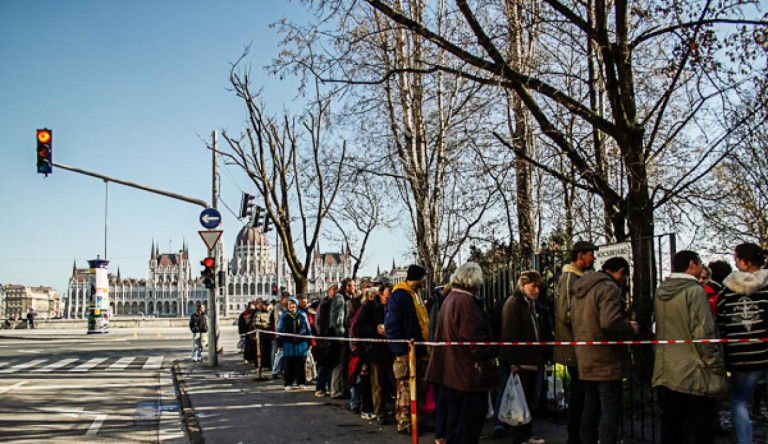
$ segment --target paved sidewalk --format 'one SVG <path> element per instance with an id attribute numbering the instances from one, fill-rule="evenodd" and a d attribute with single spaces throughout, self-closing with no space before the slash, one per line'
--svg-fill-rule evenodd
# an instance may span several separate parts
<path id="1" fill-rule="evenodd" d="M 236 343 L 231 339 L 224 341 L 225 354 L 219 355 L 219 367 L 212 369 L 203 364 L 196 364 L 187 359 L 179 362 L 178 367 L 192 410 L 184 413 L 194 417 L 200 430 L 199 435 L 191 433 L 192 442 L 201 437 L 205 443 L 258 443 L 262 444 L 307 442 L 314 443 L 410 443 L 411 437 L 397 434 L 395 424 L 380 426 L 374 421 L 362 420 L 359 415 L 349 411 L 347 401 L 332 400 L 327 397 L 315 398 L 313 385 L 308 385 L 308 391 L 285 392 L 282 380 L 267 379 L 270 374 L 264 373 L 265 380 L 254 380 L 257 374 L 253 366 L 244 365 L 241 356 L 234 353 Z M 534 433 L 551 444 L 559 444 L 567 442 L 564 427 L 544 421 L 537 421 L 534 425 Z M 433 443 L 434 419 L 428 416 L 426 426 L 418 441 L 422 443 Z M 492 428 L 490 421 L 486 421 L 483 441 L 505 443 L 510 439 L 496 440 L 491 438 Z"/>

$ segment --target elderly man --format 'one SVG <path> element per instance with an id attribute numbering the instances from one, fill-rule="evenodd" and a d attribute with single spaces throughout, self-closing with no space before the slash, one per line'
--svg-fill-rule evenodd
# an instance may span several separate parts
<path id="1" fill-rule="evenodd" d="M 418 265 L 411 265 L 407 272 L 406 281 L 398 283 L 394 288 L 387 306 L 387 311 L 385 319 L 385 331 L 387 339 L 402 339 L 418 341 L 425 341 L 429 336 L 429 318 L 426 306 L 419 293 L 426 275 L 426 270 Z M 410 374 L 408 360 L 408 345 L 404 343 L 390 343 L 389 346 L 395 356 L 393 370 L 397 383 L 397 392 L 395 412 L 398 432 L 405 434 L 411 434 L 410 398 Z M 429 358 L 424 347 L 420 346 L 416 349 L 417 357 L 417 383 L 419 374 L 423 376 Z M 424 384 L 419 383 L 416 388 L 423 394 L 425 390 Z"/>
<path id="2" fill-rule="evenodd" d="M 496 367 L 494 361 L 494 349 L 490 347 L 471 346 L 467 347 L 436 347 L 432 353 L 426 375 L 427 380 L 439 385 L 436 414 L 436 441 L 455 443 L 477 443 L 483 426 L 488 405 L 487 392 L 496 386 Z M 438 316 L 435 337 L 435 341 L 473 341 L 484 342 L 492 340 L 491 324 L 484 311 L 482 302 L 478 298 L 478 293 L 483 283 L 483 276 L 479 264 L 468 262 L 459 267 L 450 279 L 451 291 L 445 299 Z"/>

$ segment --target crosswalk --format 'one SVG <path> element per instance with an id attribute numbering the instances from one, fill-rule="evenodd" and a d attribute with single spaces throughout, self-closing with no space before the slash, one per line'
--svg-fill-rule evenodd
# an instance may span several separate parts
<path id="1" fill-rule="evenodd" d="M 77 374 L 98 371 L 117 372 L 121 371 L 136 370 L 148 371 L 161 369 L 165 356 L 140 356 L 138 357 L 99 357 L 87 359 L 75 358 L 51 358 L 9 361 L 0 361 L 0 375 L 19 373 L 49 373 L 56 372 Z"/>

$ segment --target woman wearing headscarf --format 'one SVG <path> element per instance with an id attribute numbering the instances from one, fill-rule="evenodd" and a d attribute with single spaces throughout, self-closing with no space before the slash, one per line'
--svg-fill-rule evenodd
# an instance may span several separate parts
<path id="1" fill-rule="evenodd" d="M 285 336 L 280 334 L 312 335 L 306 317 L 298 308 L 298 300 L 292 297 L 288 299 L 287 309 L 280 317 L 277 328 L 277 349 L 282 350 L 283 362 L 283 375 L 285 391 L 294 390 L 293 385 L 295 381 L 301 390 L 306 389 L 305 363 L 308 351 L 311 346 L 311 339 L 291 336 Z"/>

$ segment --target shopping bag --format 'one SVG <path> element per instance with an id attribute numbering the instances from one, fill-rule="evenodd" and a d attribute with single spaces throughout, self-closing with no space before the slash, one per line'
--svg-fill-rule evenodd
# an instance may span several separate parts
<path id="1" fill-rule="evenodd" d="M 305 362 L 305 375 L 306 381 L 313 381 L 316 376 L 316 372 L 315 361 L 313 357 L 312 353 L 308 353 Z"/>
<path id="2" fill-rule="evenodd" d="M 435 388 L 434 384 L 428 384 L 426 393 L 423 400 L 419 406 L 419 411 L 420 413 L 429 415 L 434 414 L 436 407 L 436 397 Z"/>
<path id="3" fill-rule="evenodd" d="M 530 411 L 529 411 L 521 383 L 518 374 L 511 374 L 507 382 L 500 405 L 498 418 L 502 422 L 512 426 L 519 426 L 529 423 L 532 419 Z"/>
<path id="4" fill-rule="evenodd" d="M 488 403 L 486 415 L 486 419 L 494 418 L 495 414 L 494 407 L 492 400 L 491 394 L 489 391 L 487 397 Z"/>
<path id="5" fill-rule="evenodd" d="M 243 336 L 242 335 L 239 339 L 237 346 L 237 349 L 242 352 L 245 346 L 245 337 Z"/>
<path id="6" fill-rule="evenodd" d="M 202 332 L 204 333 L 201 333 L 201 344 L 203 348 L 207 347 L 208 343 L 208 337 L 206 332 Z"/>

